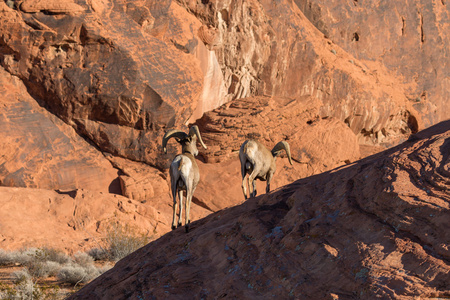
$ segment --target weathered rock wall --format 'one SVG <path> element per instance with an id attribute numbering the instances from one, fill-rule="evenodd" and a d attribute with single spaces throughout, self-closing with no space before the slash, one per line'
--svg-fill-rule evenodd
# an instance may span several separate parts
<path id="1" fill-rule="evenodd" d="M 82 187 L 94 191 L 99 191 L 120 194 L 121 190 L 118 180 L 118 172 L 104 156 L 76 133 L 74 129 L 38 105 L 35 100 L 27 92 L 25 87 L 18 77 L 12 76 L 0 66 L 0 131 L 2 135 L 0 142 L 0 185 L 4 186 L 70 190 Z"/>
<path id="2" fill-rule="evenodd" d="M 224 103 L 226 98 L 223 86 L 223 78 L 214 55 L 196 36 L 201 23 L 176 4 L 169 1 L 117 1 L 112 2 L 94 1 L 63 2 L 43 1 L 36 3 L 32 1 L 0 3 L 1 22 L 0 63 L 7 71 L 21 79 L 25 84 L 30 94 L 51 112 L 75 128 L 79 133 L 88 137 L 102 150 L 158 165 L 156 144 L 146 142 L 158 138 L 164 128 L 184 125 L 188 120 L 200 117 L 203 113 Z M 135 142 L 142 146 L 125 150 L 129 131 L 139 131 Z"/>
<path id="3" fill-rule="evenodd" d="M 1 3 L 2 25 L 0 63 L 7 71 L 23 80 L 32 96 L 42 105 L 88 138 L 102 150 L 116 155 L 151 164 L 161 169 L 167 166 L 167 157 L 159 158 L 159 141 L 165 129 L 174 126 L 179 127 L 194 121 L 205 113 L 233 99 L 259 95 L 284 97 L 303 102 L 310 97 L 320 100 L 319 118 L 334 117 L 346 123 L 358 137 L 361 142 L 394 144 L 422 126 L 422 118 L 405 95 L 404 86 L 385 69 L 363 64 L 326 38 L 316 29 L 293 3 L 264 1 L 210 1 L 203 3 L 192 1 L 97 1 L 59 2 L 47 0 L 38 2 L 26 1 L 9 1 Z"/>
<path id="4" fill-rule="evenodd" d="M 398 142 L 398 137 L 415 131 L 422 127 L 421 117 L 406 96 L 403 84 L 381 65 L 368 66 L 346 52 L 327 38 L 311 24 L 295 4 L 285 1 L 274 3 L 270 1 L 209 1 L 203 4 L 192 1 L 178 1 L 209 27 L 208 32 L 215 36 L 214 42 L 211 48 L 215 50 L 224 74 L 225 82 L 229 94 L 236 98 L 259 95 L 287 97 L 301 102 L 309 96 L 320 99 L 321 103 L 320 117 L 335 117 L 347 123 L 360 140 L 365 143 Z"/>
<path id="5" fill-rule="evenodd" d="M 329 38 L 358 59 L 366 61 L 374 61 L 384 66 L 396 76 L 405 86 L 405 94 L 419 114 L 423 116 L 425 126 L 429 126 L 439 121 L 448 119 L 450 115 L 450 66 L 449 51 L 450 35 L 448 30 L 450 22 L 450 10 L 449 5 L 445 0 L 425 1 L 418 0 L 400 1 L 334 1 L 312 0 L 296 0 L 294 1 L 313 24 Z"/>

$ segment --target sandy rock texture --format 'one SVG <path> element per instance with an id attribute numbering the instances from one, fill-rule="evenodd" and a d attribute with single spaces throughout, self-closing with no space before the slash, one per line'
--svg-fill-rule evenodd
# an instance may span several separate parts
<path id="1" fill-rule="evenodd" d="M 22 80 L 30 93 L 43 106 L 87 137 L 104 151 L 157 165 L 156 154 L 157 144 L 151 142 L 161 134 L 161 128 L 182 125 L 190 119 L 199 117 L 207 110 L 217 107 L 225 102 L 222 76 L 213 52 L 209 52 L 197 36 L 201 23 L 172 1 L 76 1 L 41 1 L 9 1 L 1 3 L 2 53 L 1 65 L 9 72 Z M 131 138 L 135 139 L 135 146 L 128 143 Z"/>
<path id="2" fill-rule="evenodd" d="M 119 173 L 104 156 L 76 133 L 75 130 L 40 106 L 27 92 L 26 88 L 18 78 L 7 73 L 4 69 L 0 68 L 0 91 L 1 95 L 0 106 L 0 125 L 2 136 L 0 143 L 0 182 L 2 186 L 39 188 L 44 189 L 74 189 L 82 187 L 89 190 L 116 193 L 121 194 L 120 186 L 117 179 Z"/>
<path id="3" fill-rule="evenodd" d="M 151 240 L 156 239 L 170 230 L 171 220 L 170 207 L 159 209 L 147 204 L 118 195 L 88 190 L 54 191 L 41 189 L 0 187 L 0 248 L 11 250 L 29 247 L 48 247 L 56 249 L 60 249 L 72 254 L 81 251 L 86 251 L 93 248 L 105 247 L 104 240 L 111 225 L 118 223 L 124 226 L 126 225 L 137 234 L 144 234 Z M 193 204 L 191 212 L 193 219 L 201 219 L 211 212 Z"/>
<path id="4" fill-rule="evenodd" d="M 203 4 L 192 1 L 177 1 L 213 29 L 218 36 L 214 48 L 224 74 L 225 84 L 233 98 L 240 98 L 258 95 L 285 97 L 308 103 L 310 97 L 319 100 L 322 107 L 318 113 L 321 118 L 334 117 L 348 124 L 361 141 L 367 143 L 394 142 L 405 133 L 416 132 L 422 125 L 422 115 L 418 113 L 406 96 L 404 84 L 382 65 L 369 65 L 347 52 L 337 43 L 327 38 L 309 22 L 294 2 L 286 1 L 230 1 L 209 1 Z"/>
<path id="5" fill-rule="evenodd" d="M 450 140 L 449 107 L 449 7 L 445 0 L 395 2 L 290 0 L 3 0 L 0 5 L 0 248 L 51 247 L 73 252 L 97 247 L 110 221 L 135 226 L 152 239 L 159 239 L 118 263 L 115 268 L 79 292 L 74 298 L 141 298 L 248 298 L 339 299 L 380 297 L 386 299 L 449 297 L 449 171 Z M 192 232 L 186 235 L 182 229 L 171 232 L 172 202 L 169 186 L 168 165 L 181 148 L 172 138 L 164 155 L 160 142 L 167 129 L 176 128 L 187 131 L 192 124 L 198 125 L 208 150 L 200 149 L 198 160 L 201 178 L 192 202 Z M 238 150 L 245 139 L 257 139 L 270 149 L 282 139 L 290 143 L 294 165 L 289 165 L 285 156 L 278 157 L 271 193 L 244 202 Z M 265 182 L 257 182 L 258 195 L 265 194 Z M 387 147 L 395 148 L 376 154 Z"/>
<path id="6" fill-rule="evenodd" d="M 344 4 L 340 1 L 306 0 L 295 0 L 295 2 L 309 20 L 326 36 L 356 58 L 373 65 L 383 66 L 393 73 L 405 86 L 405 94 L 414 107 L 423 116 L 424 124 L 428 126 L 442 120 L 448 119 L 450 108 L 449 94 L 450 90 L 449 72 L 448 45 L 450 38 L 448 27 L 450 19 L 450 11 L 448 1 L 381 1 L 377 2 L 365 1 L 348 1 Z"/>
<path id="7" fill-rule="evenodd" d="M 23 247 L 51 247 L 65 250 L 72 253 L 93 248 L 98 248 L 103 245 L 103 240 L 108 226 L 115 222 L 126 224 L 138 229 L 142 233 L 151 236 L 157 231 L 157 227 L 166 226 L 160 216 L 160 211 L 147 207 L 136 201 L 117 195 L 86 190 L 77 190 L 60 192 L 40 189 L 0 187 L 1 214 L 0 223 L 0 248 L 5 249 L 15 249 Z"/>
<path id="8" fill-rule="evenodd" d="M 379 297 L 384 299 L 443 298 L 450 296 L 449 282 L 450 234 L 450 193 L 450 122 L 446 121 L 413 136 L 410 140 L 394 148 L 340 168 L 293 182 L 269 194 L 252 199 L 238 206 L 212 214 L 192 224 L 192 231 L 186 235 L 181 228 L 166 235 L 118 262 L 115 267 L 83 288 L 69 299 L 99 298 L 104 299 L 154 298 L 195 299 L 239 298 L 244 299 L 274 298 L 293 299 L 346 299 Z"/>
<path id="9" fill-rule="evenodd" d="M 265 96 L 291 99 L 305 106 L 313 104 L 317 118 L 334 118 L 347 124 L 361 143 L 393 145 L 423 127 L 425 117 L 427 125 L 441 118 L 430 119 L 428 114 L 421 114 L 408 98 L 408 84 L 399 79 L 385 66 L 367 64 L 325 36 L 308 20 L 294 2 L 250 1 L 126 1 L 122 0 L 104 1 L 55 1 L 51 0 L 29 1 L 8 0 L 0 3 L 1 52 L 0 66 L 23 82 L 31 96 L 43 107 L 72 127 L 102 151 L 133 160 L 147 163 L 159 169 L 166 169 L 173 153 L 161 157 L 160 140 L 165 130 L 194 122 L 206 112 L 227 104 L 230 100 L 258 96 Z M 442 101 L 433 104 L 440 109 Z"/>

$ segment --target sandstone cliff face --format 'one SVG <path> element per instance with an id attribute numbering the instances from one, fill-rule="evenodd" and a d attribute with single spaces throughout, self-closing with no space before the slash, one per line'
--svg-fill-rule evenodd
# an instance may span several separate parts
<path id="1" fill-rule="evenodd" d="M 238 168 L 232 169 L 224 161 L 237 159 L 236 151 L 245 138 L 258 137 L 270 147 L 281 139 L 290 139 L 298 166 L 278 177 L 279 184 L 320 172 L 359 158 L 358 142 L 392 144 L 418 128 L 421 119 L 399 100 L 403 96 L 386 84 L 376 87 L 373 74 L 364 73 L 356 60 L 350 64 L 347 54 L 325 39 L 308 21 L 294 5 L 283 3 L 273 6 L 266 2 L 180 3 L 169 1 L 60 1 L 0 1 L 1 25 L 0 60 L 4 85 L 15 77 L 17 92 L 4 93 L 3 105 L 18 100 L 14 93 L 23 93 L 23 100 L 40 103 L 39 115 L 21 107 L 20 114 L 28 116 L 28 121 L 15 118 L 19 111 L 4 108 L 4 134 L 16 140 L 15 145 L 6 139 L 3 149 L 2 185 L 60 189 L 84 188 L 118 193 L 139 201 L 155 202 L 159 197 L 168 206 L 167 166 L 179 149 L 170 145 L 168 155 L 161 154 L 160 142 L 165 130 L 170 127 L 182 127 L 211 111 L 198 122 L 205 134 L 211 150 L 203 155 L 205 162 L 223 162 L 224 173 L 229 174 L 229 182 L 239 179 Z M 196 199 L 198 203 L 207 207 L 223 208 L 232 205 L 223 193 L 211 204 L 210 186 L 206 183 L 197 190 L 208 199 Z M 29 154 L 23 155 L 13 154 L 16 145 Z M 355 96 L 364 90 L 368 98 Z M 119 157 L 133 161 L 118 163 Z M 384 95 L 394 95 L 384 102 Z M 241 102 L 242 96 L 252 96 Z"/>
<path id="2" fill-rule="evenodd" d="M 172 153 L 161 158 L 159 142 L 166 128 L 182 126 L 199 118 L 206 112 L 235 99 L 253 96 L 287 97 L 305 105 L 314 101 L 318 118 L 334 118 L 346 123 L 362 143 L 393 145 L 421 127 L 423 114 L 418 113 L 406 96 L 405 86 L 382 66 L 367 66 L 328 39 L 310 23 L 294 3 L 283 1 L 276 3 L 269 1 L 210 1 L 206 2 L 186 1 L 82 1 L 10 1 L 0 3 L 1 16 L 1 65 L 9 72 L 23 81 L 32 97 L 103 151 L 133 160 L 145 162 L 160 169 L 166 168 Z"/>
<path id="3" fill-rule="evenodd" d="M 194 195 L 191 220 L 198 220 L 216 211 L 213 215 L 197 223 L 189 236 L 175 231 L 127 259 L 105 276 L 118 284 L 105 293 L 96 282 L 81 293 L 125 297 L 146 290 L 161 299 L 168 293 L 185 297 L 204 295 L 253 298 L 262 296 L 344 298 L 376 294 L 386 298 L 448 296 L 448 241 L 448 198 L 448 122 L 416 135 L 414 140 L 370 160 L 356 161 L 377 149 L 396 145 L 421 129 L 448 117 L 448 6 L 445 1 L 372 4 L 364 1 L 306 1 L 228 0 L 224 1 L 82 0 L 0 0 L 0 189 L 0 247 L 11 249 L 29 246 L 49 246 L 74 251 L 95 246 L 95 240 L 104 234 L 104 225 L 111 220 L 134 225 L 156 238 L 170 231 L 172 208 L 167 167 L 180 147 L 171 139 L 168 154 L 162 154 L 161 139 L 166 129 L 197 124 L 209 149 L 198 156 L 201 180 Z M 291 146 L 294 165 L 290 166 L 284 157 L 277 158 L 277 172 L 272 183 L 273 192 L 229 210 L 223 210 L 244 202 L 237 152 L 244 139 L 257 138 L 269 148 L 284 138 Z M 265 190 L 264 182 L 257 182 L 258 195 Z M 136 275 L 121 273 L 126 264 Z M 25 215 L 25 223 L 16 222 Z M 329 171 L 319 176 L 297 180 Z"/>
<path id="4" fill-rule="evenodd" d="M 193 1 L 178 1 L 208 25 L 217 37 L 212 48 L 216 51 L 224 73 L 225 83 L 229 93 L 235 98 L 239 98 L 257 95 L 280 96 L 303 101 L 310 97 L 319 99 L 321 108 L 319 112 L 320 117 L 334 117 L 346 122 L 363 143 L 395 142 L 405 133 L 416 132 L 422 124 L 421 116 L 407 98 L 402 83 L 391 75 L 383 65 L 368 66 L 329 40 L 309 22 L 294 3 L 287 1 L 273 3 L 273 1 L 209 1 L 203 5 Z"/>
<path id="5" fill-rule="evenodd" d="M 449 98 L 450 86 L 449 79 L 450 75 L 448 45 L 450 41 L 448 26 L 450 19 L 449 5 L 444 1 L 383 1 L 379 2 L 363 1 L 348 1 L 345 5 L 340 1 L 304 0 L 294 0 L 298 6 L 315 26 L 335 43 L 360 60 L 374 62 L 379 65 L 383 65 L 405 84 L 405 94 L 419 114 L 423 116 L 425 127 L 449 118 L 450 104 Z"/>
<path id="6" fill-rule="evenodd" d="M 10 1 L 1 4 L 2 51 L 1 64 L 7 71 L 23 80 L 29 91 L 41 104 L 67 123 L 75 127 L 79 133 L 87 136 L 103 150 L 134 159 L 147 161 L 156 164 L 155 156 L 147 153 L 156 151 L 156 144 L 146 142 L 157 137 L 161 128 L 182 125 L 192 117 L 199 117 L 206 111 L 224 103 L 223 80 L 213 53 L 202 56 L 207 50 L 197 37 L 200 22 L 170 1 L 153 2 L 149 1 L 117 1 L 112 2 L 96 1 L 61 2 L 51 1 L 40 1 L 36 4 L 32 1 Z M 132 147 L 123 153 L 128 144 L 127 137 L 132 130 L 138 130 L 137 141 L 142 147 Z"/>
<path id="7" fill-rule="evenodd" d="M 103 299 L 155 298 L 194 299 L 238 298 L 243 299 L 274 298 L 293 299 L 338 299 L 369 298 L 398 299 L 444 297 L 450 296 L 449 282 L 450 234 L 447 229 L 450 225 L 449 211 L 450 157 L 450 125 L 448 121 L 416 135 L 413 139 L 397 147 L 345 167 L 296 181 L 270 194 L 252 199 L 239 206 L 218 212 L 192 224 L 192 230 L 188 235 L 181 229 L 168 234 L 117 263 L 115 267 L 73 295 L 70 299 L 98 298 Z"/>
<path id="8" fill-rule="evenodd" d="M 118 172 L 104 156 L 83 139 L 69 126 L 40 106 L 36 102 L 26 91 L 25 87 L 21 81 L 0 68 L 0 92 L 2 96 L 0 108 L 0 125 L 2 136 L 0 143 L 0 184 L 3 186 L 69 190 L 83 187 L 90 190 L 120 194 L 121 190 L 117 180 Z"/>

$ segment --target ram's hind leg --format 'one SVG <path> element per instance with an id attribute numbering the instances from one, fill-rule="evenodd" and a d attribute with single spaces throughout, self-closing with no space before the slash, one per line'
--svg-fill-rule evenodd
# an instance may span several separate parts
<path id="1" fill-rule="evenodd" d="M 242 183 L 242 188 L 244 195 L 246 201 L 247 198 L 247 189 L 248 183 L 246 181 L 246 173 L 245 164 L 241 164 Z"/>
<path id="2" fill-rule="evenodd" d="M 193 195 L 195 188 L 194 189 L 190 188 L 187 189 L 186 204 L 185 223 L 185 229 L 186 233 L 189 232 L 190 220 L 190 209 Z"/>
<path id="3" fill-rule="evenodd" d="M 253 188 L 252 197 L 256 197 L 257 193 L 256 184 L 256 179 L 253 179 Z"/>
<path id="4" fill-rule="evenodd" d="M 256 189 L 256 174 L 255 169 L 248 177 L 249 187 L 250 193 L 250 197 L 256 197 L 257 192 Z"/>
<path id="5" fill-rule="evenodd" d="M 178 227 L 182 225 L 182 219 L 183 203 L 183 192 L 180 188 L 178 191 L 178 193 L 180 209 L 178 221 L 178 225 L 177 225 Z"/>
<path id="6" fill-rule="evenodd" d="M 172 187 L 173 205 L 173 217 L 172 226 L 172 230 L 176 229 L 176 213 L 178 209 L 178 205 L 176 197 L 177 197 L 177 185 L 172 183 Z"/>

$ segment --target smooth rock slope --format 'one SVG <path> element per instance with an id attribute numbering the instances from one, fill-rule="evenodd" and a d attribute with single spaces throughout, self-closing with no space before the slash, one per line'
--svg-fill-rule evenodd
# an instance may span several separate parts
<path id="1" fill-rule="evenodd" d="M 228 298 L 251 299 L 358 299 L 365 298 L 400 299 L 450 297 L 450 191 L 450 121 L 446 121 L 415 135 L 408 141 L 394 148 L 340 168 L 296 181 L 273 192 L 250 200 L 239 206 L 217 212 L 192 224 L 192 231 L 186 235 L 182 229 L 169 233 L 118 262 L 115 267 L 83 288 L 69 299 L 164 299 L 209 299 Z"/>

